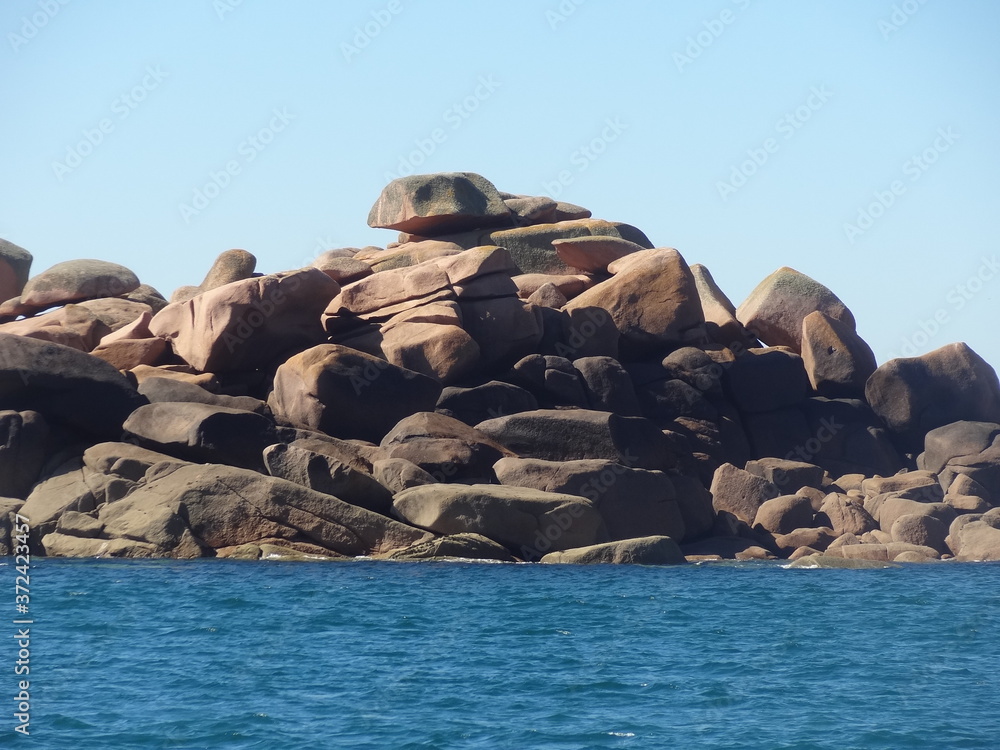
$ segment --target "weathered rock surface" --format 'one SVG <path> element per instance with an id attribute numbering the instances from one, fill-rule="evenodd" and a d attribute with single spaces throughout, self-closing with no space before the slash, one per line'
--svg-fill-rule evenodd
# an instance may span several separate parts
<path id="1" fill-rule="evenodd" d="M 521 457 L 558 461 L 582 459 L 608 459 L 630 467 L 662 470 L 671 469 L 675 462 L 666 437 L 648 420 L 637 417 L 623 417 L 612 413 L 577 409 L 564 410 L 539 410 L 486 420 L 475 427 Z"/>
<path id="2" fill-rule="evenodd" d="M 155 315 L 150 324 L 151 333 L 169 341 L 177 354 L 198 371 L 218 373 L 251 370 L 267 365 L 282 353 L 315 345 L 325 340 L 319 316 L 339 290 L 337 283 L 317 269 L 306 269 L 234 282 L 200 294 L 186 301 L 172 303 Z"/>
<path id="3" fill-rule="evenodd" d="M 656 535 L 669 536 L 677 540 L 685 538 L 686 530 L 675 487 L 669 476 L 662 472 L 627 467 L 609 460 L 574 460 L 561 462 L 509 457 L 499 460 L 493 467 L 501 484 L 585 497 L 593 503 L 606 523 L 611 541 Z"/>
<path id="4" fill-rule="evenodd" d="M 866 382 L 876 369 L 876 359 L 871 349 L 855 331 L 852 325 L 832 317 L 823 312 L 815 311 L 805 317 L 802 324 L 801 351 L 804 366 L 813 390 L 819 395 L 831 398 L 863 398 Z"/>
<path id="5" fill-rule="evenodd" d="M 648 536 L 643 538 L 637 538 L 611 542 L 579 548 L 548 553 L 539 561 L 543 563 L 566 564 L 628 564 L 651 565 L 673 565 L 686 563 L 685 557 L 676 541 L 668 536 Z"/>
<path id="6" fill-rule="evenodd" d="M 111 365 L 96 357 L 67 347 L 30 338 L 0 333 L 0 408 L 19 411 L 30 410 L 38 411 L 50 422 L 67 425 L 82 432 L 101 438 L 118 438 L 122 425 L 131 412 L 146 402 L 125 377 Z"/>
<path id="7" fill-rule="evenodd" d="M 801 352 L 801 339 L 804 319 L 811 313 L 818 311 L 833 319 L 843 322 L 853 330 L 856 322 L 850 311 L 834 293 L 820 283 L 789 267 L 782 267 L 763 280 L 737 309 L 736 317 L 751 333 L 769 346 L 786 346 L 797 352 Z"/>
<path id="8" fill-rule="evenodd" d="M 531 489 L 490 485 L 442 485 L 438 484 L 410 488 L 396 495 L 393 502 L 394 514 L 406 522 L 439 534 L 477 533 L 500 543 L 524 560 L 537 560 L 549 551 L 559 551 L 606 541 L 607 531 L 600 515 L 590 502 L 577 496 L 545 492 Z"/>
<path id="9" fill-rule="evenodd" d="M 482 227 L 512 225 L 513 215 L 492 183 L 477 174 L 463 172 L 408 176 L 396 179 L 384 188 L 368 217 L 368 226 L 393 229 L 430 236 Z"/>
<path id="10" fill-rule="evenodd" d="M 226 464 L 260 471 L 264 470 L 262 454 L 266 447 L 276 442 L 276 432 L 272 422 L 260 414 L 205 403 L 189 402 L 157 402 L 137 408 L 124 423 L 123 430 L 142 446 L 188 460 Z"/>
<path id="11" fill-rule="evenodd" d="M 0 497 L 25 499 L 37 479 L 48 452 L 49 427 L 42 415 L 33 411 L 25 411 L 1 410 L 0 415 Z"/>
<path id="12" fill-rule="evenodd" d="M 725 462 L 715 471 L 710 490 L 714 509 L 718 512 L 730 513 L 738 519 L 749 525 L 753 525 L 757 512 L 765 502 L 779 496 L 779 489 L 770 482 Z"/>
<path id="13" fill-rule="evenodd" d="M 995 370 L 964 343 L 956 343 L 945 346 L 919 357 L 890 360 L 878 368 L 868 380 L 865 391 L 867 400 L 905 447 L 919 451 L 925 434 L 933 429 L 962 420 L 1000 423 L 1000 385 Z"/>
<path id="14" fill-rule="evenodd" d="M 33 277 L 26 283 L 20 296 L 20 304 L 39 310 L 75 301 L 106 297 L 119 297 L 139 288 L 140 282 L 133 272 L 121 265 L 100 260 L 84 259 L 59 263 Z"/>
<path id="15" fill-rule="evenodd" d="M 23 289 L 29 278 L 32 256 L 28 251 L 4 239 L 0 239 L 0 303 L 21 295 Z"/>
<path id="16" fill-rule="evenodd" d="M 403 418 L 417 412 L 432 410 L 441 392 L 440 384 L 426 376 L 391 364 L 382 359 L 339 345 L 321 344 L 292 357 L 277 369 L 269 404 L 276 417 L 305 428 L 324 432 L 336 437 L 362 439 L 377 442 Z"/>
<path id="17" fill-rule="evenodd" d="M 615 275 L 575 297 L 565 307 L 570 311 L 584 307 L 600 307 L 610 314 L 622 337 L 622 345 L 634 354 L 652 353 L 671 345 L 677 345 L 704 335 L 704 318 L 696 285 L 687 263 L 675 249 L 661 248 L 633 253 L 611 264 L 609 268 Z"/>

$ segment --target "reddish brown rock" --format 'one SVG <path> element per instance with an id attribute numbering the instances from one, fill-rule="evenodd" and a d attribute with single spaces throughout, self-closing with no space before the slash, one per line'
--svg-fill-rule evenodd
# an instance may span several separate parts
<path id="1" fill-rule="evenodd" d="M 925 434 L 938 427 L 962 420 L 1000 423 L 1000 383 L 993 368 L 964 343 L 953 343 L 918 357 L 891 360 L 880 366 L 868 380 L 865 391 L 868 402 L 903 444 L 916 452 L 921 448 Z"/>
<path id="2" fill-rule="evenodd" d="M 0 325 L 0 333 L 13 334 L 58 344 L 89 353 L 110 330 L 98 317 L 80 305 L 68 305 L 56 311 Z"/>
<path id="3" fill-rule="evenodd" d="M 621 334 L 621 346 L 632 354 L 653 353 L 703 335 L 704 316 L 694 279 L 685 261 L 675 249 L 662 248 L 635 253 L 617 261 L 626 264 L 611 278 L 578 295 L 565 306 L 570 311 L 586 307 L 600 307 L 608 312 Z"/>
<path id="4" fill-rule="evenodd" d="M 383 360 L 343 346 L 324 344 L 314 347 L 292 357 L 278 368 L 269 402 L 276 417 L 307 429 L 321 431 L 336 437 L 379 441 L 403 418 L 417 412 L 433 410 L 442 387 L 430 377 L 390 364 Z"/>
<path id="5" fill-rule="evenodd" d="M 608 265 L 625 256 L 646 249 L 641 245 L 615 236 L 588 236 L 584 237 L 558 239 L 551 241 L 560 259 L 569 266 L 590 273 L 607 271 Z"/>
<path id="6" fill-rule="evenodd" d="M 131 323 L 103 337 L 91 354 L 108 362 L 120 370 L 130 370 L 141 365 L 155 365 L 163 355 L 167 348 L 166 340 L 154 336 L 148 328 L 152 315 L 146 311 Z"/>
<path id="7" fill-rule="evenodd" d="M 848 496 L 838 493 L 831 493 L 826 497 L 816 517 L 816 523 L 831 527 L 838 537 L 845 534 L 853 534 L 858 536 L 878 528 L 878 523 L 865 509 L 862 504 L 852 501 Z"/>
<path id="8" fill-rule="evenodd" d="M 787 534 L 797 529 L 806 527 L 811 525 L 813 521 L 813 512 L 811 503 L 808 499 L 794 495 L 784 495 L 764 501 L 758 509 L 753 524 L 753 528 L 777 535 Z"/>
<path id="9" fill-rule="evenodd" d="M 321 271 L 311 268 L 233 282 L 185 301 L 170 304 L 154 316 L 149 326 L 152 333 L 171 342 L 174 352 L 199 371 L 221 373 L 255 369 L 271 362 L 283 352 L 313 345 L 325 339 L 319 316 L 339 290 L 338 284 Z"/>
<path id="10" fill-rule="evenodd" d="M 779 491 L 773 484 L 762 478 L 756 476 L 729 463 L 724 463 L 715 471 L 710 489 L 713 499 L 713 506 L 716 512 L 728 512 L 748 525 L 752 525 L 759 509 L 767 500 L 778 497 Z"/>
<path id="11" fill-rule="evenodd" d="M 831 398 L 863 398 L 866 381 L 876 369 L 876 361 L 872 350 L 854 330 L 853 326 L 831 317 L 817 310 L 803 319 L 801 352 L 804 366 L 813 389 L 819 395 Z"/>
<path id="12" fill-rule="evenodd" d="M 800 353 L 803 320 L 811 313 L 818 311 L 844 323 L 852 329 L 856 326 L 854 318 L 850 311 L 836 295 L 820 283 L 789 267 L 782 267 L 763 280 L 737 309 L 736 317 L 752 334 L 769 346 L 786 346 Z"/>
<path id="13" fill-rule="evenodd" d="M 742 350 L 760 345 L 737 319 L 735 306 L 718 286 L 707 268 L 700 264 L 693 264 L 691 270 L 701 303 L 706 325 L 706 334 L 710 340 L 722 346 L 735 350 Z"/>
<path id="14" fill-rule="evenodd" d="M 580 275 L 556 275 L 536 273 L 529 274 L 519 274 L 512 277 L 518 289 L 518 296 L 527 299 L 545 284 L 552 284 L 568 300 L 576 296 L 594 284 L 594 280 L 590 276 Z"/>

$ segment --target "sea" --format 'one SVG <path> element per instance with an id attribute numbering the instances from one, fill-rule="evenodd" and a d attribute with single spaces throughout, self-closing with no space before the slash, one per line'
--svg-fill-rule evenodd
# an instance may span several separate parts
<path id="1" fill-rule="evenodd" d="M 490 748 L 572 750 L 587 748 L 678 748 L 682 750 L 1000 749 L 1000 564 L 928 564 L 869 570 L 791 569 L 778 562 L 714 563 L 669 567 L 359 561 L 330 562 L 160 561 L 33 559 L 28 615 L 15 612 L 14 560 L 0 559 L 8 599 L 1 673 L 0 747 L 87 750 L 163 748 L 352 749 Z M 15 674 L 24 629 L 29 641 L 28 676 Z M 27 707 L 28 724 L 15 717 Z"/>

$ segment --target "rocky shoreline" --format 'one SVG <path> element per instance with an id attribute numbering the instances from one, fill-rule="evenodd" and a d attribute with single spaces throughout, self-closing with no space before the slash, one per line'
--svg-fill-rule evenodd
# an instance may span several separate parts
<path id="1" fill-rule="evenodd" d="M 31 554 L 70 557 L 417 560 L 455 558 L 512 562 L 669 564 L 718 559 L 791 559 L 798 565 L 859 565 L 907 562 L 1000 560 L 1000 384 L 993 368 L 962 342 L 879 366 L 843 302 L 822 284 L 788 267 L 773 272 L 736 308 L 705 268 L 653 243 L 635 226 L 593 218 L 587 209 L 550 199 L 504 193 L 478 174 L 448 173 L 395 179 L 378 196 L 367 223 L 401 233 L 388 246 L 327 250 L 308 268 L 261 275 L 246 250 L 224 251 L 200 285 L 180 288 L 167 300 L 121 265 L 95 260 L 65 261 L 31 277 L 31 254 L 0 239 L 0 555 L 12 555 L 15 513 L 29 519 Z"/>

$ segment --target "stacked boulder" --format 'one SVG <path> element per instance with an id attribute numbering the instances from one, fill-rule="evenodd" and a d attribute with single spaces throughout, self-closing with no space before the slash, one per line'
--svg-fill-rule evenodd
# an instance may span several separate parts
<path id="1" fill-rule="evenodd" d="M 1000 560 L 1000 385 L 993 369 L 962 343 L 878 367 L 847 306 L 828 288 L 789 267 L 773 272 L 737 308 L 707 271 L 627 224 L 593 219 L 587 209 L 542 197 L 504 193 L 475 173 L 406 176 L 389 184 L 371 210 L 369 225 L 401 232 L 386 248 L 338 248 L 325 252 L 309 267 L 262 275 L 244 249 L 224 252 L 198 286 L 181 287 L 167 300 L 121 265 L 93 260 L 69 261 L 31 277 L 31 254 L 0 240 L 0 554 L 10 554 L 14 513 L 29 519 L 31 552 L 59 556 L 432 559 L 659 564 L 718 558 L 835 558 L 849 561 Z"/>

